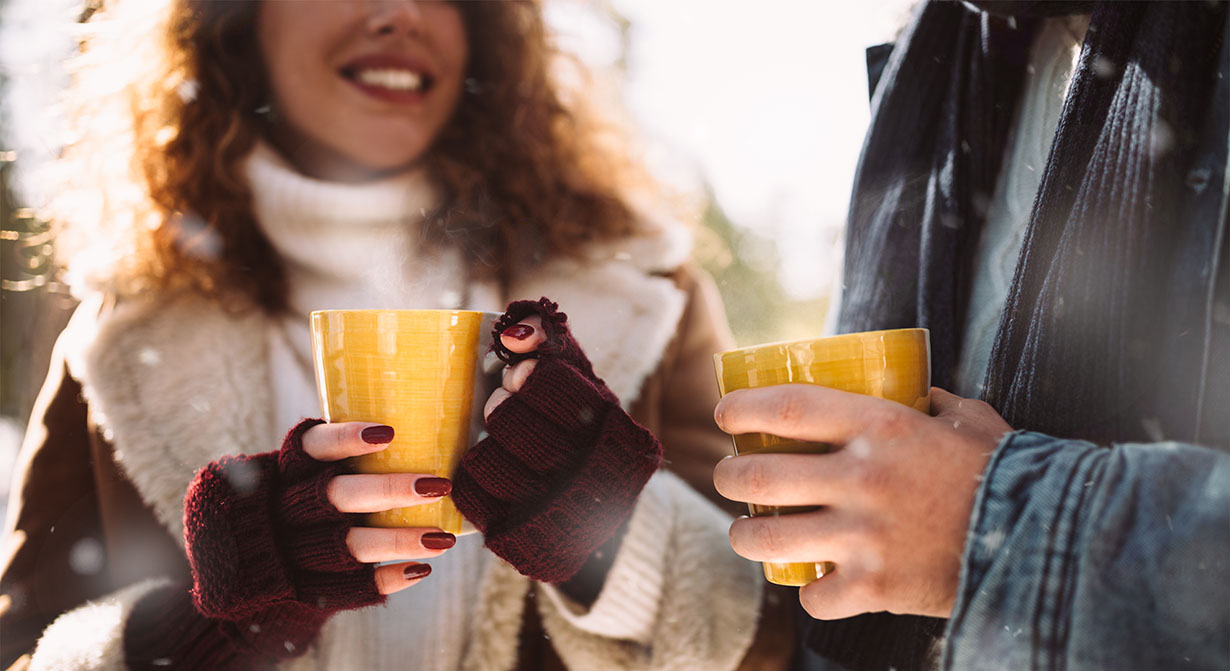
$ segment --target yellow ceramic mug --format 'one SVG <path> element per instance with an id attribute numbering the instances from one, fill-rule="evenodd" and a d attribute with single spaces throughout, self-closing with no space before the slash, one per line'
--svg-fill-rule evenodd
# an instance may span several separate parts
<path id="1" fill-rule="evenodd" d="M 459 460 L 482 426 L 481 409 L 495 382 L 483 373 L 481 363 L 488 346 L 487 337 L 498 314 L 470 311 L 434 310 L 327 310 L 310 313 L 316 379 L 324 417 L 329 422 L 365 421 L 382 423 L 395 427 L 395 438 L 385 450 L 355 458 L 356 470 L 362 473 L 421 473 L 451 478 Z M 433 503 L 369 514 L 367 524 L 380 527 L 437 527 L 452 534 L 462 533 L 464 521 L 449 497 Z"/>
<path id="2" fill-rule="evenodd" d="M 930 410 L 930 366 L 929 331 L 917 328 L 857 333 L 822 338 L 753 346 L 715 354 L 714 359 L 720 392 L 723 396 L 733 390 L 796 383 L 813 384 L 892 400 L 925 412 Z M 735 453 L 782 452 L 824 453 L 830 449 L 828 445 L 790 440 L 767 434 L 734 435 Z M 771 583 L 792 586 L 806 585 L 833 569 L 831 562 L 819 561 L 810 563 L 764 562 L 764 574 Z M 811 507 L 780 507 L 748 504 L 752 516 L 787 514 L 815 510 Z"/>

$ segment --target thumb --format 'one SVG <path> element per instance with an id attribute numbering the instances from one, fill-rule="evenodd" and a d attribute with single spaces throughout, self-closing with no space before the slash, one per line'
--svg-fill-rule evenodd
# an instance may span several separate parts
<path id="1" fill-rule="evenodd" d="M 956 412 L 967 399 L 964 398 L 938 387 L 931 387 L 930 391 L 931 395 L 931 410 L 930 414 L 933 416 L 942 416 Z"/>

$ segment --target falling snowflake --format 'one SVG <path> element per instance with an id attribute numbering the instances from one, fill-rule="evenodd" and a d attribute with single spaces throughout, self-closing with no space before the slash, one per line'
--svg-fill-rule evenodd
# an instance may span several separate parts
<path id="1" fill-rule="evenodd" d="M 1107 79 L 1113 76 L 1117 70 L 1114 62 L 1104 56 L 1097 56 L 1094 60 L 1092 67 L 1094 74 L 1100 78 Z"/>
<path id="2" fill-rule="evenodd" d="M 1158 119 L 1156 124 L 1152 129 L 1150 135 L 1150 152 L 1153 157 L 1159 157 L 1169 153 L 1175 144 L 1175 134 L 1169 125 Z"/>
<path id="3" fill-rule="evenodd" d="M 93 538 L 83 538 L 75 543 L 70 550 L 69 563 L 73 570 L 80 575 L 95 575 L 101 571 L 105 562 L 105 557 L 102 545 L 99 541 Z"/>
<path id="4" fill-rule="evenodd" d="M 1001 548 L 1006 540 L 1006 535 L 1002 530 L 996 529 L 981 535 L 977 539 L 983 550 L 989 553 L 995 553 Z"/>
<path id="5" fill-rule="evenodd" d="M 194 79 L 187 79 L 178 86 L 177 93 L 183 102 L 190 102 L 196 99 L 200 87 L 198 81 Z"/>
<path id="6" fill-rule="evenodd" d="M 144 347 L 138 353 L 138 361 L 142 364 L 148 366 L 155 366 L 161 363 L 162 357 L 158 351 L 150 347 Z"/>
<path id="7" fill-rule="evenodd" d="M 237 461 L 229 464 L 224 473 L 227 482 L 236 493 L 242 496 L 248 495 L 256 491 L 260 484 L 261 474 L 259 467 L 251 461 Z"/>

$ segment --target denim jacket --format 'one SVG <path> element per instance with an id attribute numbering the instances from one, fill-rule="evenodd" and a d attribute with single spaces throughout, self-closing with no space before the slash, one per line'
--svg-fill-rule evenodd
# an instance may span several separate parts
<path id="1" fill-rule="evenodd" d="M 1230 669 L 1230 454 L 1182 443 L 1119 444 L 1109 448 L 1027 432 L 1009 434 L 994 453 L 975 503 L 957 600 L 948 627 L 942 669 Z"/>

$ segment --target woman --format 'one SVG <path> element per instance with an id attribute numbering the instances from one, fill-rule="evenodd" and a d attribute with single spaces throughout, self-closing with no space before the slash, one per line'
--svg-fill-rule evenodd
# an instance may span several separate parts
<path id="1" fill-rule="evenodd" d="M 712 496 L 709 471 L 728 445 L 712 426 L 709 354 L 729 344 L 711 285 L 687 267 L 687 232 L 632 208 L 629 171 L 555 91 L 539 8 L 533 3 L 224 3 L 183 1 L 151 17 L 148 4 L 116 3 L 93 17 L 74 85 L 82 131 L 64 159 L 78 179 L 58 206 L 72 278 L 88 297 L 65 333 L 30 432 L 11 517 L 14 552 L 4 566 L 4 663 L 33 649 L 31 668 L 460 668 L 725 668 L 776 661 L 749 655 L 762 590 L 754 568 L 727 551 L 723 515 L 684 482 Z M 381 449 L 400 427 L 301 421 L 318 413 L 306 344 L 307 310 L 376 307 L 503 309 L 510 300 L 550 296 L 571 313 L 568 321 L 550 303 L 515 303 L 497 347 L 511 360 L 543 350 L 533 373 L 525 363 L 492 401 L 488 430 L 501 450 L 474 450 L 455 481 L 410 475 L 359 481 L 338 466 L 347 455 Z M 495 420 L 524 410 L 535 373 L 567 367 L 569 383 L 535 398 L 564 403 L 581 388 L 603 400 L 607 429 L 553 448 L 586 456 L 544 471 L 535 489 L 509 471 L 502 508 L 483 498 L 496 460 L 522 457 Z M 626 505 L 590 510 L 590 544 L 505 533 L 512 519 L 557 519 L 561 491 L 581 491 L 612 443 L 636 455 L 636 467 L 600 483 Z M 449 490 L 485 534 L 457 538 L 437 530 L 379 530 L 357 527 L 346 513 L 432 501 Z M 675 474 L 651 471 L 660 455 Z"/>

